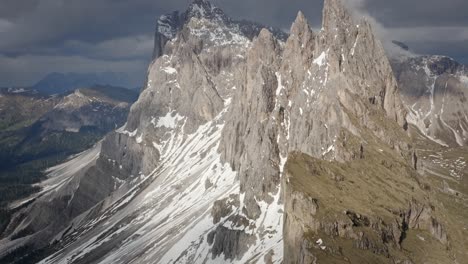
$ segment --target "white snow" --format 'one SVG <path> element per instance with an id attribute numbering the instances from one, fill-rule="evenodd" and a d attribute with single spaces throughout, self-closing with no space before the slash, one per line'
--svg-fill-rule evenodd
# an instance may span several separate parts
<path id="1" fill-rule="evenodd" d="M 161 69 L 168 74 L 177 74 L 177 70 L 175 68 L 171 67 L 165 67 Z"/>
<path id="2" fill-rule="evenodd" d="M 283 225 L 283 215 L 284 207 L 282 203 L 280 203 L 280 187 L 279 185 L 277 194 L 271 194 L 275 200 L 270 204 L 263 201 L 258 202 L 262 213 L 260 217 L 254 222 L 255 229 L 250 231 L 250 233 L 255 235 L 257 239 L 255 244 L 250 246 L 247 252 L 241 260 L 236 260 L 235 263 L 265 263 L 264 256 L 271 250 L 273 250 L 274 254 L 272 261 L 274 263 L 282 263 L 283 257 L 283 239 L 282 235 Z M 242 202 L 240 207 L 242 209 Z"/>
<path id="3" fill-rule="evenodd" d="M 160 128 L 162 127 L 170 129 L 174 129 L 180 121 L 184 119 L 184 118 L 174 111 L 173 112 L 169 112 L 164 116 L 159 118 L 157 122 L 154 119 L 151 121 L 156 128 Z"/>
<path id="4" fill-rule="evenodd" d="M 83 234 L 77 242 L 72 242 L 59 252 L 41 263 L 66 263 L 76 261 L 95 251 L 99 251 L 108 241 L 130 232 L 130 234 L 120 241 L 118 246 L 101 259 L 99 263 L 216 263 L 225 262 L 223 257 L 213 259 L 210 252 L 211 246 L 206 242 L 208 234 L 216 228 L 210 213 L 213 202 L 233 194 L 238 194 L 240 189 L 236 174 L 228 164 L 221 164 L 218 150 L 223 124 L 222 116 L 227 112 L 223 111 L 218 117 L 199 128 L 194 134 L 188 135 L 172 132 L 169 139 L 159 144 L 153 143 L 161 152 L 160 164 L 149 176 L 143 176 L 141 181 L 99 218 L 90 222 L 87 233 Z M 270 204 L 263 201 L 258 202 L 262 212 L 253 229 L 248 227 L 245 232 L 255 235 L 256 240 L 242 259 L 233 262 L 238 263 L 264 263 L 264 256 L 274 250 L 273 263 L 281 263 L 283 258 L 282 230 L 283 226 L 283 206 L 280 202 L 280 185 L 276 194 L 270 194 L 274 201 Z M 228 222 L 222 222 L 221 224 L 234 230 L 244 228 Z M 288 157 L 281 156 L 280 168 L 281 173 Z M 234 212 L 242 215 L 242 205 Z M 134 219 L 122 221 L 130 215 L 135 215 Z M 149 186 L 140 192 L 139 186 Z M 241 204 L 243 204 L 243 195 L 240 195 Z M 203 152 L 204 158 L 199 158 Z M 105 234 L 105 239 L 99 238 Z M 205 185 L 209 180 L 210 186 Z"/>
<path id="5" fill-rule="evenodd" d="M 76 261 L 93 252 L 100 252 L 110 240 L 119 244 L 109 252 L 105 253 L 98 262 L 103 263 L 224 263 L 224 257 L 213 259 L 210 252 L 211 246 L 206 242 L 208 234 L 216 227 L 211 216 L 211 209 L 214 201 L 222 199 L 232 194 L 239 194 L 240 188 L 236 173 L 228 165 L 222 163 L 218 149 L 224 122 L 223 117 L 230 103 L 229 97 L 225 102 L 225 110 L 212 121 L 200 126 L 195 133 L 189 135 L 182 133 L 186 118 L 173 111 L 161 117 L 153 117 L 149 122 L 156 128 L 168 128 L 166 139 L 151 143 L 161 153 L 159 164 L 149 175 L 129 176 L 132 181 L 127 191 L 127 184 L 118 190 L 126 193 L 117 201 L 109 199 L 104 202 L 108 208 L 100 217 L 92 220 L 86 227 L 87 231 L 79 235 L 78 241 L 72 241 L 56 254 L 41 263 L 68 263 Z M 264 263 L 264 257 L 270 250 L 274 250 L 273 263 L 281 263 L 283 258 L 282 230 L 283 226 L 283 206 L 280 202 L 280 185 L 278 191 L 271 195 L 274 201 L 270 204 L 263 201 L 258 202 L 262 212 L 260 218 L 255 221 L 255 228 L 247 230 L 257 238 L 242 259 L 233 261 L 237 263 Z M 218 45 L 235 44 L 247 45 L 248 39 L 233 32 L 226 33 L 226 28 L 216 29 L 202 27 L 198 29 L 190 29 L 192 34 L 197 34 L 205 40 L 212 41 Z M 135 138 L 138 143 L 142 143 L 144 135 L 138 133 L 138 129 L 128 132 L 125 125 L 116 132 Z M 163 71 L 172 76 L 178 71 L 172 67 L 163 67 Z M 277 75 L 279 82 L 276 95 L 281 95 L 283 88 L 281 76 Z M 235 230 L 243 228 L 225 221 L 220 224 Z M 280 156 L 280 171 L 282 175 L 287 157 Z M 241 193 L 241 207 L 235 208 L 235 213 L 242 214 L 243 197 Z M 290 119 L 285 122 L 289 139 Z M 166 29 L 170 31 L 170 25 L 160 25 Z M 147 140 L 152 136 L 145 134 Z"/>
<path id="6" fill-rule="evenodd" d="M 192 10 L 194 13 L 198 13 L 201 17 L 204 17 L 205 16 L 205 12 L 204 8 L 201 7 L 197 4 L 193 4 L 192 6 Z"/>
<path id="7" fill-rule="evenodd" d="M 16 208 L 22 205 L 39 197 L 45 197 L 49 194 L 51 194 L 72 181 L 74 176 L 76 176 L 80 172 L 84 171 L 84 169 L 92 164 L 96 161 L 99 156 L 101 149 L 101 142 L 99 142 L 91 149 L 83 152 L 72 157 L 66 162 L 50 168 L 45 171 L 48 178 L 44 181 L 36 185 L 42 188 L 40 192 L 36 193 L 29 197 L 13 202 L 9 206 L 11 209 Z"/>
<path id="8" fill-rule="evenodd" d="M 428 65 L 430 61 L 426 59 L 423 67 L 416 68 L 416 70 L 424 70 L 427 81 L 427 91 L 429 95 L 430 109 L 424 109 L 427 108 L 416 103 L 407 109 L 410 111 L 407 117 L 408 122 L 416 126 L 420 131 L 423 134 L 429 139 L 443 146 L 448 147 L 448 145 L 443 141 L 435 137 L 434 131 L 438 128 L 438 124 L 440 123 L 453 132 L 454 137 L 458 144 L 462 146 L 463 142 L 462 136 L 454 128 L 444 121 L 444 117 L 443 115 L 445 103 L 445 94 L 440 108 L 440 112 L 437 112 L 438 107 L 436 107 L 435 100 L 435 85 L 436 81 L 439 76 L 435 74 L 433 74 Z"/>
<path id="9" fill-rule="evenodd" d="M 283 89 L 285 88 L 282 83 L 282 77 L 280 73 L 277 72 L 275 73 L 277 78 L 278 84 L 278 86 L 276 90 L 276 93 L 275 93 L 277 97 L 281 95 Z"/>
<path id="10" fill-rule="evenodd" d="M 180 262 L 201 263 L 206 259 L 211 260 L 210 247 L 206 242 L 206 236 L 214 227 L 210 212 L 214 201 L 221 199 L 239 191 L 239 183 L 236 179 L 236 173 L 230 169 L 230 165 L 221 163 L 218 150 L 223 124 L 221 118 L 227 111 L 223 111 L 216 119 L 202 126 L 193 134 L 171 133 L 170 139 L 159 144 L 154 143 L 161 151 L 160 165 L 149 175 L 139 179 L 142 185 L 147 181 L 149 185 L 143 190 L 138 192 L 140 184 L 131 189 L 121 200 L 113 205 L 102 217 L 92 221 L 89 227 L 93 230 L 84 234 L 78 242 L 73 242 L 57 254 L 43 261 L 43 263 L 65 263 L 78 260 L 90 252 L 100 249 L 105 243 L 98 238 L 104 233 L 108 237 L 131 231 L 133 235 L 121 241 L 119 245 L 102 259 L 100 263 L 173 263 L 177 258 Z M 132 221 L 120 222 L 130 215 L 137 215 Z M 208 181 L 212 183 L 211 187 L 204 185 Z M 204 159 L 199 158 L 204 152 Z M 283 256 L 278 251 L 277 257 Z"/>
<path id="11" fill-rule="evenodd" d="M 322 66 L 324 65 L 326 60 L 327 54 L 326 52 L 322 52 L 316 59 L 314 59 L 313 63 L 317 64 L 318 66 Z"/>
<path id="12" fill-rule="evenodd" d="M 445 87 L 444 96 L 443 98 L 442 105 L 440 113 L 439 118 L 443 125 L 451 130 L 454 135 L 455 138 L 458 145 L 460 146 L 464 146 L 464 142 L 461 135 L 451 126 L 445 122 L 444 118 L 444 113 L 445 101 L 447 93 L 448 82 L 446 82 Z"/>
<path id="13" fill-rule="evenodd" d="M 138 129 L 136 129 L 132 132 L 126 130 L 126 128 L 127 124 L 124 125 L 124 126 L 116 130 L 117 133 L 124 134 L 130 137 L 135 137 L 137 135 L 138 131 Z"/>
<path id="14" fill-rule="evenodd" d="M 327 150 L 322 153 L 322 156 L 324 156 L 331 152 L 332 151 L 336 150 L 335 149 L 334 145 L 332 145 L 328 147 Z"/>
<path id="15" fill-rule="evenodd" d="M 283 85 L 282 81 L 282 77 L 280 73 L 276 72 L 275 74 L 277 78 L 278 86 L 275 93 L 276 97 L 275 98 L 275 108 L 276 110 L 279 106 L 280 107 L 278 99 L 283 95 L 283 90 L 286 88 Z"/>
<path id="16" fill-rule="evenodd" d="M 426 127 L 425 121 L 426 117 L 424 117 L 422 111 L 418 111 L 414 109 L 414 104 L 409 110 L 409 115 L 408 113 L 407 119 L 408 123 L 415 125 L 421 133 L 429 139 L 438 144 L 442 146 L 449 147 L 446 143 L 441 140 L 431 136 L 429 132 L 429 128 Z"/>
<path id="17" fill-rule="evenodd" d="M 463 84 L 468 85 L 468 76 L 462 75 L 459 77 L 460 81 L 460 82 L 465 83 Z"/>
<path id="18" fill-rule="evenodd" d="M 166 22 L 169 18 L 170 19 L 168 16 L 164 15 L 162 15 L 158 21 L 158 32 L 170 39 L 174 38 L 175 32 L 174 32 L 175 30 L 171 25 Z"/>
<path id="19" fill-rule="evenodd" d="M 10 92 L 15 93 L 23 93 L 27 91 L 23 88 L 18 88 L 20 89 L 15 89 L 12 91 Z"/>
<path id="20" fill-rule="evenodd" d="M 143 134 L 140 135 L 140 136 L 136 138 L 136 142 L 139 144 L 143 142 Z"/>
<path id="21" fill-rule="evenodd" d="M 359 36 L 360 38 L 359 34 L 358 34 L 351 50 L 351 55 L 354 56 L 356 47 L 357 47 L 357 44 L 359 40 Z"/>
<path id="22" fill-rule="evenodd" d="M 212 22 L 205 19 L 199 20 L 195 18 L 192 18 L 192 21 L 196 21 L 200 22 L 201 26 L 197 27 L 191 27 L 190 32 L 192 35 L 204 40 L 208 41 L 217 46 L 225 46 L 229 45 L 236 46 L 248 47 L 251 43 L 249 39 L 244 36 L 243 35 L 238 27 L 229 27 L 225 25 L 220 25 Z"/>

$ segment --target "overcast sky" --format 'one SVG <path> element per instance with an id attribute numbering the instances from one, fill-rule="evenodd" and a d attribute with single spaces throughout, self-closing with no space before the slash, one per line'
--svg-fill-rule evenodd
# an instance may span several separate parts
<path id="1" fill-rule="evenodd" d="M 128 73 L 138 80 L 143 80 L 152 51 L 155 24 L 158 16 L 173 10 L 184 10 L 191 0 L 0 0 L 0 86 L 12 86 L 31 85 L 50 72 L 100 72 L 111 71 Z M 468 0 L 355 0 L 362 3 L 363 10 L 373 16 L 384 28 L 389 38 L 405 42 L 415 53 L 448 55 L 464 63 L 468 63 Z M 321 14 L 323 0 L 212 0 L 214 4 L 221 7 L 227 14 L 234 18 L 244 18 L 285 29 L 289 28 L 299 9 L 305 13 L 313 27 L 320 28 Z"/>

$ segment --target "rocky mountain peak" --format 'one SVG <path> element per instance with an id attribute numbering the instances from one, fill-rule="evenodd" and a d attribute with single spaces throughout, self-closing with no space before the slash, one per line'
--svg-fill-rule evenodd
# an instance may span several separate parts
<path id="1" fill-rule="evenodd" d="M 291 35 L 300 36 L 307 33 L 311 32 L 310 25 L 309 27 L 308 21 L 304 15 L 300 10 L 295 20 L 290 29 Z"/>
<path id="2" fill-rule="evenodd" d="M 221 22 L 223 24 L 229 23 L 230 20 L 221 9 L 213 5 L 209 1 L 203 0 L 194 0 L 184 12 L 175 11 L 171 13 L 160 16 L 157 22 L 155 38 L 155 45 L 153 54 L 153 58 L 157 58 L 164 53 L 164 48 L 167 42 L 175 38 L 178 32 L 182 30 L 182 28 L 194 18 L 201 19 L 205 19 L 217 23 Z"/>
<path id="3" fill-rule="evenodd" d="M 185 14 L 188 22 L 191 18 L 195 17 L 199 19 L 203 18 L 211 20 L 223 21 L 227 21 L 229 19 L 228 18 L 223 11 L 219 8 L 211 4 L 211 2 L 204 0 L 194 0 L 190 5 Z"/>
<path id="4" fill-rule="evenodd" d="M 325 0 L 324 2 L 323 17 L 322 26 L 325 31 L 329 31 L 333 30 L 337 28 L 343 28 L 343 26 L 349 26 L 349 24 L 352 24 L 352 17 L 350 9 L 346 5 L 346 3 L 342 0 Z"/>
<path id="5" fill-rule="evenodd" d="M 327 64 L 329 67 L 329 76 L 336 74 L 347 77 L 349 81 L 353 82 L 350 89 L 351 92 L 358 94 L 363 98 L 368 98 L 372 101 L 374 105 L 383 107 L 388 117 L 395 120 L 403 127 L 407 126 L 405 117 L 406 112 L 398 95 L 397 86 L 389 61 L 386 56 L 383 46 L 379 39 L 374 34 L 371 23 L 364 17 L 358 16 L 345 0 L 325 0 L 323 12 L 323 21 L 322 30 L 319 37 L 318 50 L 324 52 L 327 56 Z"/>
<path id="6" fill-rule="evenodd" d="M 269 30 L 264 28 L 264 29 L 261 30 L 258 36 L 254 42 L 254 46 L 262 46 L 267 50 L 275 50 L 277 45 L 278 45 L 277 39 L 274 36 Z"/>
<path id="7" fill-rule="evenodd" d="M 289 35 L 279 29 L 271 27 L 267 27 L 261 24 L 245 20 L 234 20 L 225 14 L 223 10 L 205 0 L 196 0 L 191 2 L 187 10 L 183 12 L 173 12 L 169 14 L 163 15 L 158 19 L 155 37 L 155 45 L 153 59 L 157 58 L 164 54 L 167 42 L 176 38 L 177 33 L 183 31 L 184 28 L 199 40 L 206 44 L 209 43 L 219 45 L 227 45 L 229 44 L 242 45 L 253 40 L 257 36 L 263 28 L 267 28 L 278 40 L 285 41 Z"/>
<path id="8" fill-rule="evenodd" d="M 158 19 L 156 32 L 163 35 L 168 38 L 172 38 L 176 35 L 177 30 L 180 26 L 181 19 L 180 17 L 180 13 L 177 11 L 175 11 L 169 14 L 163 15 Z"/>

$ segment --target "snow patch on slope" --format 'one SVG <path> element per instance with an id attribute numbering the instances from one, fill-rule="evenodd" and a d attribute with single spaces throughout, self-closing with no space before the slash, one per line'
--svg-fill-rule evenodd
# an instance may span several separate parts
<path id="1" fill-rule="evenodd" d="M 13 202 L 8 206 L 12 209 L 17 208 L 39 197 L 47 195 L 60 189 L 70 183 L 73 179 L 79 172 L 84 170 L 92 164 L 98 159 L 101 149 L 101 142 L 98 142 L 92 149 L 85 151 L 70 158 L 70 160 L 66 162 L 50 168 L 45 171 L 48 178 L 44 181 L 40 183 L 35 185 L 41 187 L 41 191 L 32 195 L 27 198 Z"/>
<path id="2" fill-rule="evenodd" d="M 43 263 L 66 263 L 83 259 L 89 254 L 100 252 L 107 244 L 116 242 L 101 239 L 104 237 L 116 239 L 126 234 L 126 236 L 120 239 L 119 246 L 106 254 L 100 263 L 127 263 L 134 260 L 140 263 L 178 263 L 177 259 L 189 258 L 191 263 L 202 263 L 208 256 L 210 248 L 206 242 L 206 235 L 215 227 L 212 223 L 210 212 L 213 202 L 239 191 L 239 184 L 236 178 L 236 173 L 226 164 L 220 163 L 220 156 L 217 151 L 220 140 L 223 123 L 221 119 L 224 112 L 214 120 L 200 127 L 194 134 L 188 135 L 174 131 L 170 139 L 162 143 L 161 164 L 150 175 L 146 176 L 146 188 L 139 191 L 135 188 L 113 206 L 113 210 L 104 214 L 104 216 L 92 222 L 91 231 L 82 234 L 78 241 L 72 243 L 53 256 L 43 261 Z M 122 221 L 132 215 L 131 221 Z M 199 258 L 200 254 L 204 257 Z"/>
<path id="3" fill-rule="evenodd" d="M 162 69 L 162 70 L 168 74 L 177 74 L 177 70 L 175 68 L 171 67 L 166 67 Z"/>
<path id="4" fill-rule="evenodd" d="M 462 75 L 460 77 L 459 75 L 460 82 L 465 83 L 463 84 L 468 85 L 468 76 Z"/>
<path id="5" fill-rule="evenodd" d="M 168 113 L 164 116 L 163 117 L 159 117 L 157 121 L 156 122 L 156 118 L 153 118 L 151 121 L 155 128 L 165 128 L 172 129 L 176 128 L 178 123 L 184 119 L 185 118 L 174 111 Z"/>
<path id="6" fill-rule="evenodd" d="M 319 66 L 323 66 L 325 63 L 327 55 L 326 52 L 323 51 L 316 59 L 314 59 L 313 63 L 317 64 Z"/>

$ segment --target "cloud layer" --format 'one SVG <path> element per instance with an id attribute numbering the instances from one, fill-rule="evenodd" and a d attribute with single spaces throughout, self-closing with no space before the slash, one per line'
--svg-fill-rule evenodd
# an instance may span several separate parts
<path id="1" fill-rule="evenodd" d="M 173 0 L 169 1 L 149 0 L 82 0 L 78 1 L 60 0 L 1 0 L 0 17 L 0 86 L 19 85 L 30 85 L 46 74 L 53 71 L 68 72 L 102 72 L 111 70 L 124 71 L 135 75 L 141 84 L 152 51 L 153 37 L 156 19 L 159 15 L 175 10 L 184 10 L 190 0 Z M 463 62 L 468 62 L 468 17 L 465 12 L 468 8 L 468 1 L 464 0 L 366 0 L 349 0 L 350 2 L 375 18 L 389 37 L 405 42 L 416 52 L 422 53 L 450 55 Z M 313 27 L 320 28 L 323 0 L 236 0 L 213 0 L 212 2 L 225 10 L 232 17 L 253 20 L 288 30 L 299 9 L 303 11 L 309 19 Z"/>

